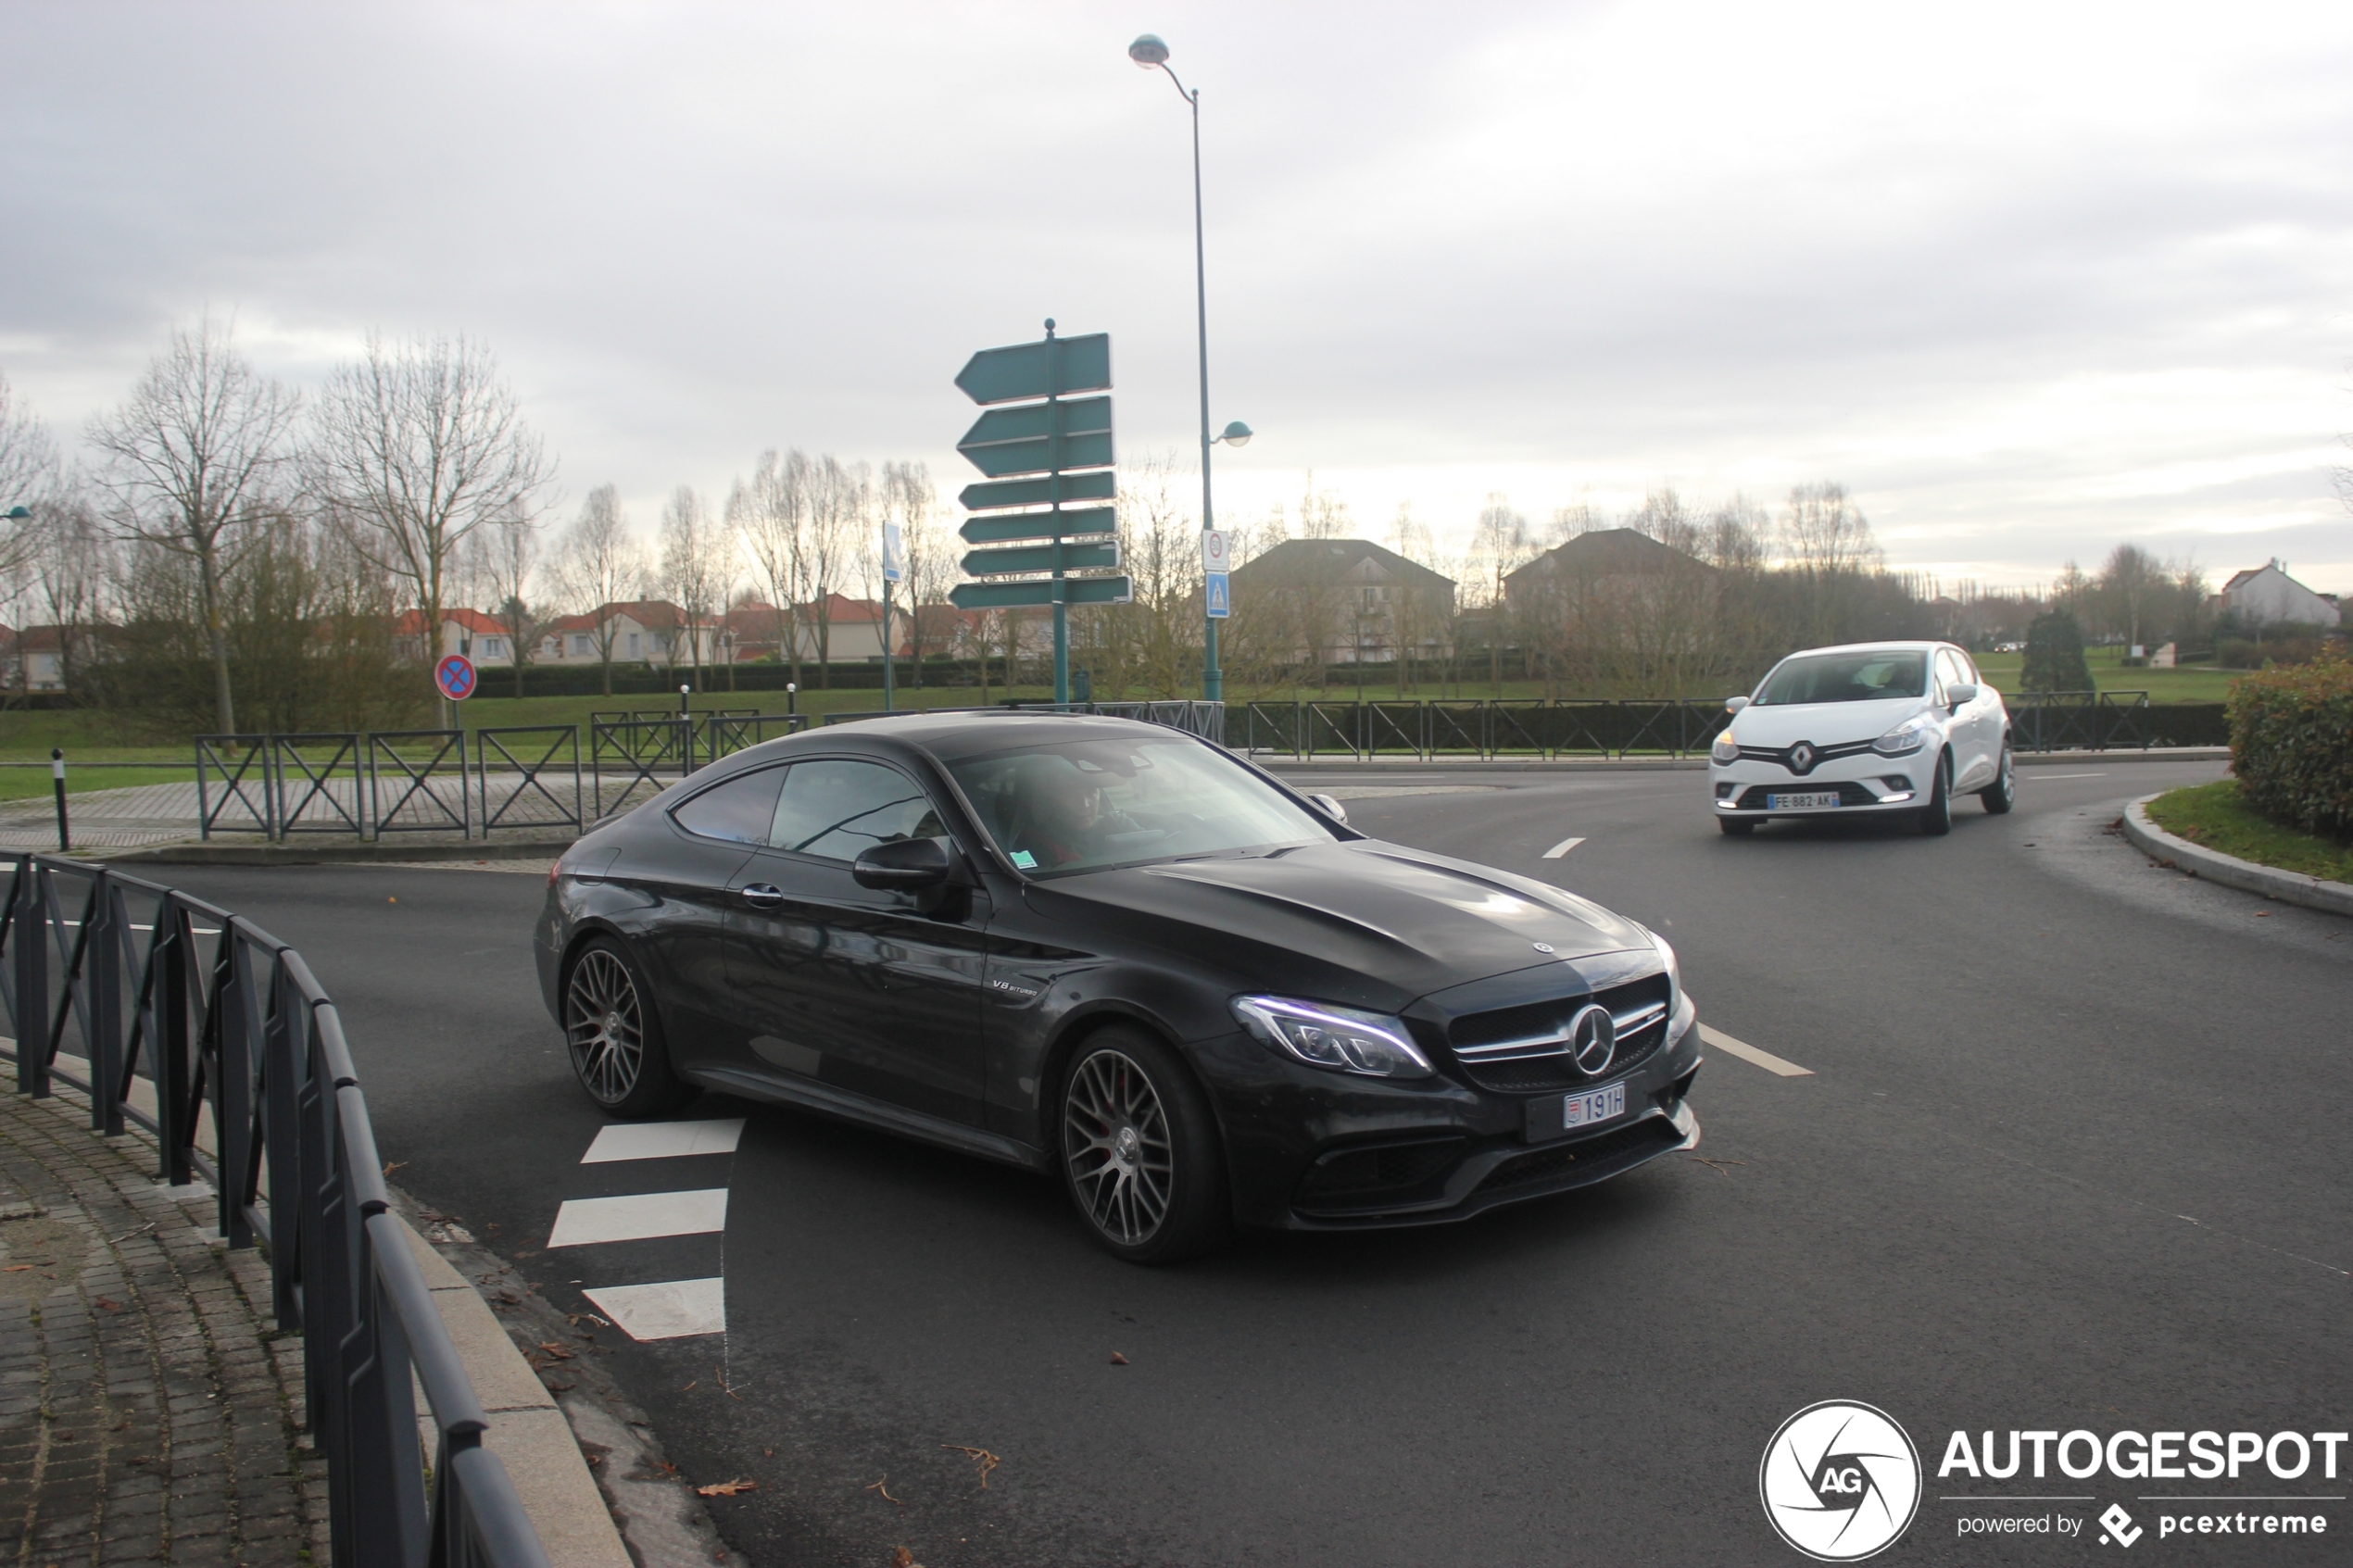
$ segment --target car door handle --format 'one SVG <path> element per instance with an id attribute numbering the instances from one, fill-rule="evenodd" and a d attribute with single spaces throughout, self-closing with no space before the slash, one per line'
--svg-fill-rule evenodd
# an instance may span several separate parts
<path id="1" fill-rule="evenodd" d="M 748 884 L 740 890 L 744 901 L 755 909 L 773 909 L 780 907 L 784 900 L 782 890 L 773 884 Z"/>

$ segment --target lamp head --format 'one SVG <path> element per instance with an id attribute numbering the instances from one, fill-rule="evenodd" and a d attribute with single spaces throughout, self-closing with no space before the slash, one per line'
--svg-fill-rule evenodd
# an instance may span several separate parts
<path id="1" fill-rule="evenodd" d="M 1129 57 L 1139 69 L 1151 69 L 1164 66 L 1170 56 L 1170 52 L 1164 41 L 1154 34 L 1145 33 L 1138 37 L 1130 45 L 1128 51 Z"/>
<path id="2" fill-rule="evenodd" d="M 29 508 L 20 504 L 8 509 L 5 514 L 6 521 L 22 521 L 31 518 L 32 514 Z"/>
<path id="3" fill-rule="evenodd" d="M 1242 421 L 1237 420 L 1229 423 L 1216 440 L 1238 448 L 1247 445 L 1254 433 Z"/>

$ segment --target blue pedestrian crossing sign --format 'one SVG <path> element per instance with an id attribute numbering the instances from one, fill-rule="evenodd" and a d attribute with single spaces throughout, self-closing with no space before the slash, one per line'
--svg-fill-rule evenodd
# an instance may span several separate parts
<path id="1" fill-rule="evenodd" d="M 1211 619 L 1222 619 L 1230 617 L 1230 600 L 1227 573 L 1224 571 L 1212 571 L 1205 574 L 1205 615 Z"/>

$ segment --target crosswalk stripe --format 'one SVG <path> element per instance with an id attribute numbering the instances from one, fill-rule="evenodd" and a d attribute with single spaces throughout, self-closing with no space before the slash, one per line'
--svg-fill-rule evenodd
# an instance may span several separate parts
<path id="1" fill-rule="evenodd" d="M 1704 1042 L 1777 1075 L 1787 1077 L 1815 1075 L 1813 1072 L 1729 1035 L 1703 1022 L 1698 1030 Z"/>
<path id="2" fill-rule="evenodd" d="M 550 1248 L 724 1231 L 728 1188 L 717 1188 L 566 1200 L 561 1204 L 547 1244 Z"/>
<path id="3" fill-rule="evenodd" d="M 725 1153 L 736 1150 L 746 1121 L 741 1119 L 605 1124 L 599 1131 L 581 1162 L 590 1163 Z"/>
<path id="4" fill-rule="evenodd" d="M 635 1340 L 644 1341 L 725 1332 L 723 1276 L 699 1279 L 588 1288 L 582 1293 Z"/>

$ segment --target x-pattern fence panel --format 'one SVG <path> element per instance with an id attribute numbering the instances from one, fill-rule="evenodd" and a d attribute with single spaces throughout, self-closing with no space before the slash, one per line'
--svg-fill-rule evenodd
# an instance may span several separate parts
<path id="1" fill-rule="evenodd" d="M 360 835 L 365 816 L 363 736 L 356 733 L 272 734 L 270 750 L 278 804 L 277 831 L 280 836 L 296 833 L 348 833 Z"/>
<path id="2" fill-rule="evenodd" d="M 1689 756 L 1705 749 L 1728 719 L 1719 702 L 1684 699 L 1595 700 L 1500 699 L 1340 702 L 1304 699 L 1289 703 L 1252 702 L 1240 705 L 1239 744 L 1247 750 L 1301 757 L 1407 755 L 1426 759 L 1462 755 L 1489 759 L 1514 757 L 1625 756 L 1641 753 Z"/>
<path id="3" fill-rule="evenodd" d="M 369 812 L 374 834 L 455 830 L 462 835 L 471 832 L 463 730 L 375 732 L 368 735 Z"/>
<path id="4" fill-rule="evenodd" d="M 576 831 L 585 826 L 582 812 L 583 782 L 576 725 L 491 727 L 476 731 L 475 777 L 479 791 L 480 819 L 484 837 L 498 827 L 569 827 Z M 493 752 L 498 759 L 493 771 Z"/>
<path id="5" fill-rule="evenodd" d="M 2037 752 L 2073 749 L 2148 749 L 2154 743 L 2155 732 L 2147 692 L 2082 692 L 2023 693 L 2005 699 L 2010 715 L 2014 749 Z"/>
<path id="6" fill-rule="evenodd" d="M 6 1004 L 18 1092 L 45 1098 L 60 1084 L 89 1098 L 94 1130 L 110 1135 L 135 1123 L 156 1135 L 163 1181 L 210 1183 L 224 1239 L 231 1248 L 267 1246 L 278 1325 L 304 1336 L 308 1426 L 326 1461 L 333 1562 L 355 1568 L 546 1568 L 547 1560 L 501 1461 L 481 1445 L 489 1423 L 393 1213 L 363 1095 L 334 1009 L 297 953 L 251 923 L 192 896 L 100 867 L 47 856 L 13 855 L 0 924 L 0 1004 Z M 422 1387 L 434 1437 L 430 1453 L 420 1439 L 415 1389 Z"/>
<path id="7" fill-rule="evenodd" d="M 263 734 L 213 734 L 195 737 L 196 779 L 198 793 L 200 838 L 208 839 L 215 831 L 254 831 L 276 837 L 277 812 L 271 761 L 271 737 Z"/>

